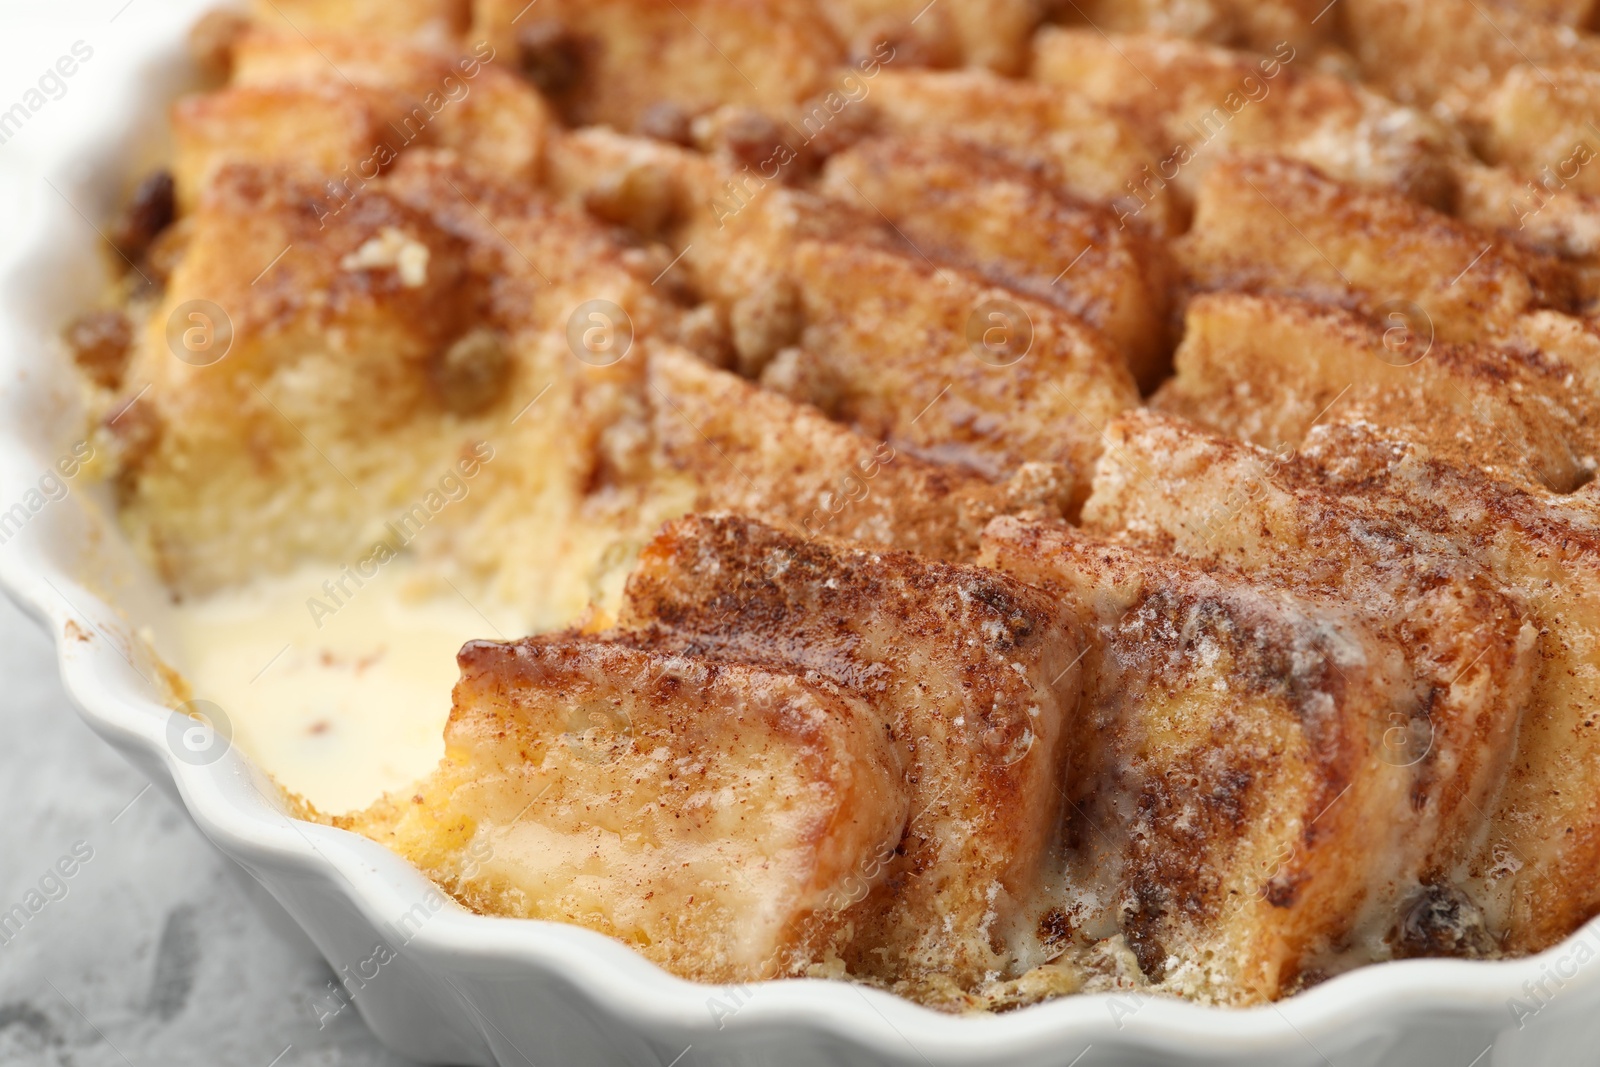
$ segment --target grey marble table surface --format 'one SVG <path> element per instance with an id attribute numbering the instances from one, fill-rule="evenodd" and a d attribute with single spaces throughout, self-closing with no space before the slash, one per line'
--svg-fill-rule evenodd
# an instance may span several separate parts
<path id="1" fill-rule="evenodd" d="M 288 919 L 257 908 L 246 876 L 212 849 L 184 813 L 102 742 L 81 722 L 59 683 L 51 644 L 39 629 L 0 594 L 0 812 L 0 1035 L 0 1064 L 92 1067 L 386 1065 L 407 1063 L 381 1047 L 352 1009 L 330 1018 L 316 1008 L 334 974 Z M 4 917 L 19 904 L 27 921 Z"/>

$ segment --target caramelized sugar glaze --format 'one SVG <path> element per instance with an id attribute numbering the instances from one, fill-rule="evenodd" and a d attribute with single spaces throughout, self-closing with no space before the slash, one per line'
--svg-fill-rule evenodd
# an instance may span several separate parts
<path id="1" fill-rule="evenodd" d="M 684 976 L 727 982 L 812 974 L 870 982 L 945 1010 L 1002 1009 L 1073 991 L 1142 988 L 1233 1006 L 1270 1001 L 1363 963 L 1413 956 L 1493 957 L 1548 948 L 1600 909 L 1600 535 L 1594 479 L 1599 431 L 1600 49 L 1590 0 L 1314 0 L 1091 3 L 859 0 L 279 0 L 201 23 L 194 46 L 213 83 L 174 105 L 171 168 L 141 185 L 115 235 L 128 269 L 114 306 L 70 329 L 130 535 L 180 597 L 201 598 L 316 558 L 370 577 L 392 557 L 465 602 L 518 605 L 533 635 L 484 632 L 463 648 L 441 764 L 414 787 L 325 819 L 385 842 L 477 911 L 584 923 Z"/>

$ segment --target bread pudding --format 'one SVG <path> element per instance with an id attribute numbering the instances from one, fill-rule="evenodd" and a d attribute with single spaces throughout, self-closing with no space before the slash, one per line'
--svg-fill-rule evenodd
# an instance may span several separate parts
<path id="1" fill-rule="evenodd" d="M 1599 14 L 1588 2 L 1401 0 L 1051 4 L 1042 0 L 397 0 L 275 3 L 208 16 L 192 34 L 201 83 L 172 106 L 170 163 L 137 184 L 110 232 L 119 278 L 102 305 L 66 329 L 124 531 L 171 590 L 184 631 L 174 658 L 195 694 L 216 702 L 299 814 L 382 842 L 478 913 L 576 923 L 614 937 L 677 975 L 719 983 L 816 976 L 870 984 L 945 1011 L 1000 1011 L 1078 992 L 1130 990 L 1234 1007 L 1274 1001 L 1365 964 L 1419 956 L 1489 959 L 1547 949 L 1600 911 L 1600 327 Z"/>

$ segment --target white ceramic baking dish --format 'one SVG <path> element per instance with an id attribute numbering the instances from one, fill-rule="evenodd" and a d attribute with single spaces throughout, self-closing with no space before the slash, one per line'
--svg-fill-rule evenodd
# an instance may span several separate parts
<path id="1" fill-rule="evenodd" d="M 83 434 L 70 375 L 53 348 L 59 325 L 89 302 L 102 272 L 94 224 L 107 218 L 160 137 L 165 105 L 186 79 L 182 35 L 204 0 L 107 0 L 31 15 L 0 13 L 0 63 L 41 74 L 81 39 L 95 52 L 66 82 L 68 91 L 29 115 L 26 131 L 0 147 L 0 538 L 0 584 L 55 637 L 65 685 L 93 729 L 180 801 L 211 841 L 252 875 L 305 930 L 346 982 L 355 1006 L 381 1039 L 400 1053 L 428 1062 L 516 1065 L 1025 1065 L 1437 1065 L 1441 1067 L 1564 1067 L 1600 1056 L 1600 922 L 1537 958 L 1501 963 L 1415 961 L 1364 968 L 1275 1006 L 1232 1012 L 1130 996 L 1080 996 L 991 1017 L 945 1017 L 888 995 L 832 981 L 791 981 L 734 988 L 697 985 L 670 976 L 616 942 L 574 926 L 474 916 L 454 904 L 402 860 L 359 836 L 290 819 L 261 774 L 223 739 L 193 736 L 193 723 L 161 705 L 139 631 L 161 638 L 164 608 L 160 591 L 120 540 L 101 491 L 78 480 L 47 477 Z"/>

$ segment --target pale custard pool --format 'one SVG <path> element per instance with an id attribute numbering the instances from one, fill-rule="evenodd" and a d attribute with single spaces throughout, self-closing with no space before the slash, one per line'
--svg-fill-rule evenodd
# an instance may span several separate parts
<path id="1" fill-rule="evenodd" d="M 335 574 L 323 563 L 178 605 L 171 652 L 195 699 L 210 701 L 224 710 L 234 743 L 280 784 L 331 815 L 366 806 L 386 791 L 403 788 L 429 773 L 443 754 L 442 736 L 457 675 L 455 655 L 465 641 L 478 638 L 518 637 L 532 631 L 530 620 L 499 606 L 452 592 L 420 594 L 411 561 L 398 558 L 349 596 L 322 587 Z"/>

